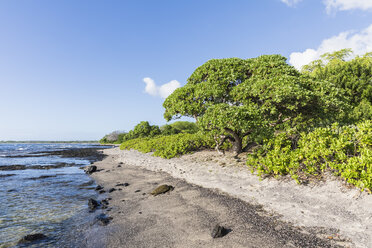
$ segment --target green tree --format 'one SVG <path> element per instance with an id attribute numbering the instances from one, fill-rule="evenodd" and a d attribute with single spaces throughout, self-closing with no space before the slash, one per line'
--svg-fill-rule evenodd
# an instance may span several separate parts
<path id="1" fill-rule="evenodd" d="M 196 123 L 187 121 L 176 121 L 176 122 L 169 124 L 174 128 L 180 130 L 180 132 L 184 133 L 188 133 L 192 134 L 198 132 L 198 127 Z"/>
<path id="2" fill-rule="evenodd" d="M 303 67 L 303 72 L 307 73 L 316 80 L 325 80 L 331 82 L 344 92 L 347 98 L 348 103 L 353 106 L 353 110 L 349 114 L 351 121 L 362 120 L 367 120 L 372 118 L 372 53 L 367 53 L 363 56 L 356 56 L 354 59 L 346 60 L 352 53 L 351 49 L 345 49 L 331 53 L 327 53 L 321 56 L 322 60 L 317 60 Z"/>
<path id="3" fill-rule="evenodd" d="M 160 128 L 156 125 L 150 125 L 148 121 L 142 121 L 134 127 L 134 129 L 129 131 L 122 139 L 124 141 L 137 138 L 152 137 L 156 136 L 161 134 Z"/>
<path id="4" fill-rule="evenodd" d="M 172 125 L 167 124 L 165 125 L 164 125 L 160 127 L 161 133 L 163 135 L 172 135 L 177 134 L 181 132 L 180 130 L 173 127 Z"/>
<path id="5" fill-rule="evenodd" d="M 335 113 L 342 109 L 342 99 L 338 99 L 336 89 L 330 82 L 314 81 L 311 77 L 302 75 L 293 67 L 286 63 L 286 58 L 279 55 L 265 55 L 257 58 L 245 60 L 237 58 L 223 59 L 213 59 L 196 69 L 188 79 L 188 83 L 184 87 L 179 88 L 164 101 L 165 112 L 164 116 L 167 120 L 174 119 L 184 116 L 194 117 L 202 130 L 210 132 L 214 136 L 218 149 L 226 140 L 230 141 L 236 154 L 248 149 L 257 141 L 279 129 L 295 128 L 322 123 L 333 118 Z M 242 147 L 244 138 L 246 146 Z"/>

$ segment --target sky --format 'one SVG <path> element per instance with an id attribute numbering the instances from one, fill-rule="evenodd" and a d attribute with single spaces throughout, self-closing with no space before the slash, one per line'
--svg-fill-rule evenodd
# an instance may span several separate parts
<path id="1" fill-rule="evenodd" d="M 0 140 L 97 140 L 114 130 L 128 131 L 141 121 L 148 120 L 151 124 L 164 125 L 162 102 L 173 90 L 186 84 L 188 78 L 196 68 L 211 59 L 237 57 L 245 59 L 267 54 L 282 54 L 288 58 L 288 63 L 298 68 L 318 58 L 321 54 L 351 47 L 357 55 L 372 51 L 372 0 L 168 0 L 66 0 L 60 1 L 38 0 L 0 0 Z"/>

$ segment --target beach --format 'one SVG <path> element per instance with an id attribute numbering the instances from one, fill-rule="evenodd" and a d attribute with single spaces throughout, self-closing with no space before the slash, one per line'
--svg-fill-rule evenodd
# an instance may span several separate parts
<path id="1" fill-rule="evenodd" d="M 325 181 L 307 185 L 298 185 L 292 180 L 268 178 L 261 180 L 249 170 L 242 159 L 236 159 L 230 154 L 220 155 L 213 151 L 203 151 L 171 159 L 163 159 L 132 150 L 128 151 L 112 148 L 103 150 L 107 158 L 94 163 L 98 170 L 92 176 L 106 191 L 98 200 L 106 199 L 109 204 L 101 211 L 112 220 L 106 225 L 93 225 L 86 233 L 86 247 L 93 247 L 368 247 L 372 242 L 371 225 L 370 220 L 372 213 L 371 209 L 372 197 L 354 188 L 346 187 L 343 182 L 330 178 Z M 173 186 L 174 190 L 155 196 L 149 193 L 162 184 Z M 211 232 L 216 225 L 223 226 L 227 231 L 223 237 L 213 238 Z"/>

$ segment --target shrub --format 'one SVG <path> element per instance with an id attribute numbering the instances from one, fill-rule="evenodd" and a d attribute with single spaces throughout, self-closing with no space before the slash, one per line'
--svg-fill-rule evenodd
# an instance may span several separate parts
<path id="1" fill-rule="evenodd" d="M 122 142 L 122 138 L 126 135 L 126 133 L 121 131 L 114 131 L 109 134 L 105 135 L 99 142 L 102 144 L 107 144 L 120 143 Z"/>
<path id="2" fill-rule="evenodd" d="M 372 121 L 365 121 L 356 125 L 340 127 L 337 123 L 330 127 L 318 128 L 311 132 L 307 133 L 302 133 L 297 139 L 285 133 L 280 133 L 274 138 L 270 140 L 257 151 L 248 156 L 247 164 L 257 171 L 260 176 L 266 174 L 274 176 L 289 175 L 299 183 L 303 182 L 313 176 L 321 176 L 324 171 L 330 171 L 344 179 L 345 181 L 362 189 L 367 189 L 370 193 L 372 189 Z"/>
<path id="3" fill-rule="evenodd" d="M 172 135 L 164 136 L 159 136 L 152 138 L 139 138 L 126 141 L 121 144 L 120 149 L 135 149 L 143 153 L 154 152 L 153 156 L 158 156 L 164 158 L 172 158 L 176 156 L 186 154 L 204 148 L 214 148 L 214 142 L 212 138 L 208 135 L 199 132 L 194 134 L 185 133 L 181 133 Z"/>

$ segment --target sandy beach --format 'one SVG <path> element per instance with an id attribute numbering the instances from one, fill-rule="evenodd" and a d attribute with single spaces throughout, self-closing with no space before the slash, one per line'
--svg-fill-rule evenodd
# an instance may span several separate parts
<path id="1" fill-rule="evenodd" d="M 108 208 L 101 210 L 112 219 L 107 226 L 94 225 L 87 231 L 86 246 L 91 247 L 371 247 L 372 241 L 372 196 L 353 188 L 346 187 L 343 182 L 330 178 L 324 182 L 308 185 L 298 185 L 291 180 L 264 179 L 260 181 L 244 164 L 243 159 L 234 159 L 231 154 L 220 155 L 213 151 L 203 151 L 168 160 L 135 151 L 123 151 L 117 148 L 103 150 L 107 156 L 104 160 L 94 163 L 99 170 L 91 175 L 107 191 L 114 187 L 114 192 L 101 194 L 99 200 L 109 198 Z M 149 193 L 161 184 L 173 185 L 174 190 L 160 195 L 154 196 Z M 211 233 L 216 224 L 225 227 L 228 234 L 219 238 L 212 238 Z M 130 185 L 123 186 L 124 182 Z"/>

